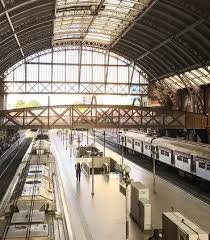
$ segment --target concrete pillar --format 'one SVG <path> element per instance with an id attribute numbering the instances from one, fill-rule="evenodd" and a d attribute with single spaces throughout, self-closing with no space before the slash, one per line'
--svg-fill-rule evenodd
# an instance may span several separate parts
<path id="1" fill-rule="evenodd" d="M 7 107 L 7 96 L 5 95 L 0 95 L 0 110 L 5 110 Z"/>

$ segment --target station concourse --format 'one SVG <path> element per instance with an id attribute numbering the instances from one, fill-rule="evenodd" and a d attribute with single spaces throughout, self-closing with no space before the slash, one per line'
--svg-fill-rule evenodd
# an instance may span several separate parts
<path id="1" fill-rule="evenodd" d="M 67 207 L 69 210 L 69 219 L 73 221 L 71 225 L 76 232 L 72 231 L 82 239 L 99 239 L 103 240 L 108 239 L 125 239 L 125 198 L 119 190 L 119 177 L 117 174 L 103 175 L 96 175 L 95 194 L 94 199 L 92 199 L 91 192 L 91 179 L 83 172 L 80 184 L 76 182 L 76 178 L 74 166 L 75 164 L 75 154 L 74 147 L 70 146 L 66 149 L 65 142 L 54 133 L 52 135 L 53 143 L 55 146 L 55 155 L 58 160 L 59 169 L 62 174 L 61 178 L 63 182 L 63 186 Z M 151 200 L 153 204 L 152 215 L 152 222 L 153 228 L 161 229 L 161 214 L 165 211 L 171 211 L 172 206 L 177 211 L 181 212 L 190 219 L 207 231 L 210 227 L 209 220 L 210 209 L 208 204 L 198 199 L 193 197 L 181 189 L 173 185 L 169 182 L 157 176 L 157 194 L 153 194 L 152 179 L 152 174 L 126 159 L 125 163 L 131 167 L 131 178 L 135 181 L 139 181 L 149 186 L 150 190 Z M 130 218 L 130 239 L 135 240 L 142 239 L 148 239 L 150 235 L 141 232 L 138 228 L 136 223 Z M 106 148 L 106 156 L 110 156 L 120 162 L 122 156 Z M 103 144 L 96 143 L 96 145 L 102 152 L 104 149 Z M 86 145 L 87 141 L 85 137 L 81 145 Z M 93 138 L 90 137 L 89 141 L 93 143 Z M 75 139 L 74 145 L 79 145 Z"/>
<path id="2" fill-rule="evenodd" d="M 210 56 L 210 4 L 208 0 L 93 0 L 0 0 L 0 195 L 0 239 L 9 240 L 39 239 L 72 240 L 185 240 L 210 240 L 210 234 Z M 81 181 L 77 180 L 75 169 L 81 176 Z"/>

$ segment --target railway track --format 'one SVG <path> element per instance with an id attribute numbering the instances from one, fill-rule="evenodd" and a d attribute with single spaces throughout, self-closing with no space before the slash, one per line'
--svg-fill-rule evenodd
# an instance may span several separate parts
<path id="1" fill-rule="evenodd" d="M 1 164 L 0 169 L 0 179 L 1 185 L 2 187 L 0 189 L 0 202 L 4 195 L 9 185 L 12 180 L 19 165 L 21 161 L 31 142 L 31 139 L 26 139 L 26 138 L 16 147 L 18 148 L 13 149 L 13 151 L 8 153 L 3 163 Z M 1 162 L 1 157 L 0 160 Z"/>
<path id="2" fill-rule="evenodd" d="M 189 194 L 195 197 L 209 205 L 210 205 L 210 183 L 205 183 L 208 185 L 201 184 L 200 182 L 200 184 L 192 178 L 184 177 L 180 177 L 182 176 L 178 175 L 177 170 L 172 167 L 157 161 L 156 162 L 156 175 L 157 175 L 168 182 L 174 185 L 183 190 Z M 124 151 L 124 157 L 141 167 L 150 172 L 152 172 L 153 167 L 152 164 L 151 158 L 148 157 L 143 155 L 137 155 L 127 152 L 129 151 Z M 117 142 L 106 139 L 106 147 L 115 152 L 119 154 L 121 154 L 121 149 L 119 149 Z M 96 141 L 99 143 L 103 145 L 104 143 L 104 137 L 97 134 L 96 137 Z"/>

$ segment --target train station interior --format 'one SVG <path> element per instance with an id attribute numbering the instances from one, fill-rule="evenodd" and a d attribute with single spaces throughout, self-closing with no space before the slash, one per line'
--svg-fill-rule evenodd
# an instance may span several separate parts
<path id="1" fill-rule="evenodd" d="M 0 0 L 0 240 L 183 240 L 210 240 L 210 45 L 210 0 L 19 0 Z"/>

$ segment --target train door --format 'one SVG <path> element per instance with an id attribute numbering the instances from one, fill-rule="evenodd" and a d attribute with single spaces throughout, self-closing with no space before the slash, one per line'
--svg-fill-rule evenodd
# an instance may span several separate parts
<path id="1" fill-rule="evenodd" d="M 144 144 L 142 140 L 141 143 L 141 153 L 144 153 L 144 148 L 143 144 Z"/>
<path id="2" fill-rule="evenodd" d="M 126 138 L 125 137 L 120 135 L 119 140 L 119 144 L 122 146 L 120 147 L 125 147 L 126 145 Z"/>
<path id="3" fill-rule="evenodd" d="M 125 149 L 127 146 L 127 139 L 128 138 L 124 137 L 123 142 Z"/>
<path id="4" fill-rule="evenodd" d="M 196 161 L 192 155 L 191 156 L 191 172 L 194 173 L 196 172 Z"/>
<path id="5" fill-rule="evenodd" d="M 175 153 L 172 149 L 171 151 L 171 165 L 174 166 L 175 164 Z"/>

